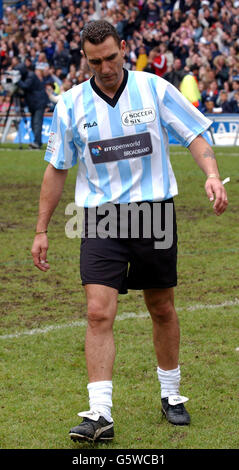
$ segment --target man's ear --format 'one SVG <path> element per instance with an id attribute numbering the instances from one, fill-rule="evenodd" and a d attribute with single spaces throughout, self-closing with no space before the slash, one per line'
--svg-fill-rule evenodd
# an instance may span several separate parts
<path id="1" fill-rule="evenodd" d="M 81 49 L 81 55 L 86 58 L 86 55 L 83 49 Z"/>
<path id="2" fill-rule="evenodd" d="M 126 43 L 125 39 L 124 41 L 123 39 L 121 42 L 121 50 L 125 56 Z"/>

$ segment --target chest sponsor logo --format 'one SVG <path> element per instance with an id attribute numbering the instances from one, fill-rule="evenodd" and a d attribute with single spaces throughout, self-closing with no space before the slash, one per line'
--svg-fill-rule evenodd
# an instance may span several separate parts
<path id="1" fill-rule="evenodd" d="M 156 116 L 155 110 L 152 108 L 144 108 L 146 109 L 128 111 L 123 113 L 121 119 L 122 119 L 122 123 L 126 126 L 130 126 L 140 124 L 148 123 L 154 121 Z"/>
<path id="2" fill-rule="evenodd" d="M 104 163 L 139 157 L 151 154 L 153 150 L 152 147 L 151 137 L 149 132 L 120 137 L 98 141 L 90 142 L 88 145 L 92 160 L 94 164 Z"/>

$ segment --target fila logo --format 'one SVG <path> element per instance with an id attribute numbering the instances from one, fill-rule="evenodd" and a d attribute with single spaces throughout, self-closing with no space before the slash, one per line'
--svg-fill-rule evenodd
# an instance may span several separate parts
<path id="1" fill-rule="evenodd" d="M 84 126 L 84 130 L 86 128 L 90 128 L 98 125 L 97 124 L 95 121 L 92 123 L 85 123 Z"/>

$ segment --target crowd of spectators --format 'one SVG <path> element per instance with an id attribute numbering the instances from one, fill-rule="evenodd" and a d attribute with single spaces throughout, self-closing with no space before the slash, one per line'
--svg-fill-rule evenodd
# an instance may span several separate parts
<path id="1" fill-rule="evenodd" d="M 90 75 L 85 59 L 81 54 L 81 31 L 85 23 L 97 19 L 104 18 L 115 26 L 121 38 L 127 42 L 125 65 L 130 70 L 143 70 L 163 77 L 179 88 L 184 76 L 188 74 L 192 75 L 196 81 L 200 97 L 197 106 L 204 112 L 239 112 L 239 1 L 229 0 L 55 0 L 32 0 L 5 7 L 0 25 L 0 58 L 1 74 L 14 68 L 18 63 L 24 63 L 28 70 L 32 70 L 44 84 L 49 97 L 48 110 L 53 110 L 59 94 L 88 79 Z M 4 112 L 9 99 L 1 85 L 0 111 Z"/>

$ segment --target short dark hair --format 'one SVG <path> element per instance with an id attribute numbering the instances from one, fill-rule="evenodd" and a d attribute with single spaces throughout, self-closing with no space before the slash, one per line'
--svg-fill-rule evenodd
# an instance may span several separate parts
<path id="1" fill-rule="evenodd" d="M 86 24 L 83 29 L 81 33 L 81 46 L 84 51 L 84 43 L 87 41 L 95 45 L 103 43 L 107 37 L 112 36 L 115 40 L 118 46 L 120 47 L 121 39 L 113 25 L 105 20 L 95 20 L 97 21 L 92 21 Z"/>

